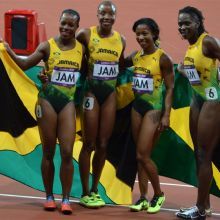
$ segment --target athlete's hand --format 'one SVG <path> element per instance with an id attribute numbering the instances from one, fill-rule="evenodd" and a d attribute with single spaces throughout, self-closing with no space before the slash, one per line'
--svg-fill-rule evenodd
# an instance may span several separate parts
<path id="1" fill-rule="evenodd" d="M 169 128 L 170 122 L 170 117 L 165 115 L 163 116 L 162 116 L 159 126 L 158 125 L 158 130 L 161 132 Z"/>
<path id="2" fill-rule="evenodd" d="M 38 77 L 42 83 L 43 84 L 48 82 L 49 81 L 48 77 L 45 73 L 44 67 L 42 70 L 38 75 Z"/>
<path id="3" fill-rule="evenodd" d="M 184 66 L 183 62 L 180 62 L 177 66 L 177 71 L 185 77 L 187 77 L 185 71 L 184 70 Z"/>

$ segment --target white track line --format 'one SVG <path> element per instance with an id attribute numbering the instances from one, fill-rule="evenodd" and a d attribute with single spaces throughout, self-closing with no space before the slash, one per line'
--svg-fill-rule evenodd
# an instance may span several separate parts
<path id="1" fill-rule="evenodd" d="M 194 186 L 185 184 L 181 184 L 167 183 L 160 183 L 160 185 L 170 186 L 183 187 L 192 188 L 196 188 Z M 138 183 L 140 181 L 136 180 L 135 179 L 135 183 Z M 149 182 L 148 182 L 149 184 L 151 183 Z"/>
<path id="2" fill-rule="evenodd" d="M 0 197 L 11 197 L 16 198 L 29 199 L 44 200 L 45 200 L 45 197 L 29 196 L 22 195 L 10 194 L 0 194 Z M 161 210 L 171 212 L 176 212 L 180 210 L 169 208 L 161 208 Z M 72 202 L 80 203 L 79 202 L 79 200 L 71 199 L 69 200 Z M 220 213 L 212 213 L 213 216 L 220 216 Z M 120 205 L 120 207 L 124 207 L 128 208 L 128 206 L 122 205 Z M 61 201 L 62 200 L 58 198 L 54 199 L 57 201 Z M 116 205 L 112 205 L 108 204 L 107 206 L 118 206 Z"/>

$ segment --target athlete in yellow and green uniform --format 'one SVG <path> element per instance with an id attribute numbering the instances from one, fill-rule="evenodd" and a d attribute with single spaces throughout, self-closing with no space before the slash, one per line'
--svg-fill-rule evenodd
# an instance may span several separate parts
<path id="1" fill-rule="evenodd" d="M 88 87 L 87 89 L 93 93 L 100 104 L 104 103 L 105 99 L 115 90 L 117 80 L 117 76 L 119 72 L 119 60 L 121 56 L 123 48 L 123 43 L 120 35 L 117 31 L 113 31 L 111 36 L 106 38 L 100 37 L 97 31 L 97 26 L 90 27 L 90 33 L 91 33 L 88 45 L 89 56 L 88 65 Z"/>
<path id="2" fill-rule="evenodd" d="M 207 33 L 202 33 L 199 37 L 197 41 L 193 44 L 189 46 L 187 51 L 186 52 L 184 60 L 184 69 L 191 84 L 193 89 L 194 95 L 201 98 L 205 101 L 208 100 L 216 100 L 220 101 L 220 90 L 219 83 L 220 77 L 219 79 L 220 74 L 217 67 L 217 62 L 216 58 L 211 58 L 204 55 L 203 50 L 203 41 L 205 37 L 209 37 Z"/>
<path id="3" fill-rule="evenodd" d="M 198 219 L 202 220 L 206 219 L 206 215 L 211 215 L 209 192 L 210 187 L 213 176 L 212 169 L 212 158 L 214 151 L 218 146 L 220 135 L 220 97 L 219 74 L 216 61 L 220 59 L 220 45 L 219 40 L 206 33 L 204 26 L 204 18 L 201 11 L 194 7 L 188 6 L 179 10 L 178 21 L 179 31 L 183 39 L 187 40 L 189 44 L 184 60 L 183 64 L 179 65 L 179 71 L 187 76 L 192 86 L 193 93 L 192 102 L 190 108 L 190 131 L 194 146 L 195 157 L 197 164 L 198 190 L 196 206 L 190 208 L 180 209 L 180 211 L 176 213 L 178 217 L 188 219 Z"/>
<path id="4" fill-rule="evenodd" d="M 103 0 L 98 6 L 97 15 L 100 24 L 91 28 L 83 29 L 78 33 L 77 38 L 85 47 L 87 51 L 88 65 L 88 69 L 86 79 L 86 90 L 83 103 L 83 146 L 79 158 L 79 163 L 82 186 L 82 196 L 79 203 L 86 207 L 97 207 L 104 206 L 105 202 L 98 193 L 98 185 L 105 161 L 107 148 L 109 139 L 112 133 L 115 121 L 116 111 L 116 93 L 115 89 L 117 80 L 117 76 L 124 60 L 123 54 L 125 47 L 125 39 L 116 31 L 114 31 L 112 27 L 115 21 L 116 15 L 116 6 L 110 1 Z M 89 186 L 90 160 L 93 149 L 95 152 L 92 161 L 92 185 Z"/>
<path id="5" fill-rule="evenodd" d="M 135 97 L 133 104 L 134 109 L 139 112 L 143 117 L 147 111 L 155 109 L 162 110 L 162 82 L 163 84 L 162 76 L 160 68 L 160 58 L 162 54 L 164 54 L 163 50 L 158 48 L 154 53 L 148 55 L 144 55 L 142 50 L 137 53 L 133 58 L 134 72 L 133 81 L 132 85 Z"/>
<path id="6" fill-rule="evenodd" d="M 63 197 L 61 204 L 61 210 L 63 214 L 71 214 L 72 210 L 69 198 L 70 192 L 72 185 L 73 175 L 74 169 L 72 159 L 74 140 L 75 142 L 76 122 L 76 113 L 74 101 L 74 95 L 76 88 L 76 83 L 79 76 L 83 54 L 85 54 L 85 48 L 75 38 L 75 33 L 79 25 L 80 15 L 75 10 L 67 9 L 62 12 L 59 23 L 59 35 L 47 41 L 41 43 L 37 48 L 34 53 L 24 59 L 18 56 L 6 45 L 8 52 L 14 61 L 24 70 L 32 67 L 36 65 L 42 60 L 45 62 L 45 70 L 46 75 L 40 73 L 40 78 L 44 83 L 38 97 L 38 102 L 36 105 L 36 113 L 42 145 L 43 155 L 41 163 L 41 168 L 43 181 L 46 193 L 46 201 L 44 204 L 44 210 L 54 210 L 58 207 L 55 202 L 53 194 L 54 168 L 54 164 L 53 160 L 55 153 L 57 138 L 59 142 L 61 158 L 60 177 Z"/>
<path id="7" fill-rule="evenodd" d="M 50 53 L 49 58 L 45 66 L 45 74 L 47 75 L 49 82 L 46 87 L 45 87 L 40 91 L 39 96 L 48 100 L 57 112 L 58 114 L 70 101 L 74 101 L 74 96 L 76 89 L 76 84 L 80 76 L 80 72 L 83 53 L 83 49 L 81 44 L 77 40 L 74 48 L 66 51 L 62 51 L 58 46 L 53 37 L 48 42 L 50 46 Z M 74 57 L 73 54 L 77 54 Z"/>
<path id="8" fill-rule="evenodd" d="M 130 206 L 131 211 L 136 211 L 147 210 L 148 213 L 155 213 L 159 211 L 165 200 L 165 196 L 160 187 L 159 177 L 156 166 L 151 158 L 151 154 L 155 141 L 159 135 L 160 132 L 169 127 L 170 114 L 172 103 L 174 80 L 173 66 L 172 62 L 165 52 L 157 46 L 157 44 L 159 37 L 159 28 L 156 22 L 150 18 L 141 18 L 134 23 L 133 30 L 136 35 L 136 39 L 142 49 L 138 52 L 133 52 L 130 56 L 125 59 L 126 66 L 133 66 L 134 70 L 133 81 L 133 85 L 132 85 L 135 97 L 131 114 L 131 122 L 133 139 L 136 145 L 136 153 L 138 169 L 138 174 L 140 194 L 140 199 L 134 204 Z M 154 190 L 154 195 L 150 203 L 147 201 L 148 178 L 150 181 Z M 162 84 L 165 83 L 165 102 L 163 108 L 162 97 Z"/>

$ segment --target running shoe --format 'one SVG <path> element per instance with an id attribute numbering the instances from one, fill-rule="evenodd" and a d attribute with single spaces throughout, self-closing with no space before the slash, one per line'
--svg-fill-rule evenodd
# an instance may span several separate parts
<path id="1" fill-rule="evenodd" d="M 206 209 L 205 208 L 206 216 L 210 217 L 211 215 L 212 217 L 212 208 L 211 207 Z M 179 211 L 182 212 L 184 212 L 190 209 L 192 207 L 185 208 L 187 207 L 181 207 Z"/>
<path id="2" fill-rule="evenodd" d="M 200 212 L 197 206 L 195 206 L 190 208 L 189 208 L 185 211 L 182 212 L 180 211 L 176 213 L 176 216 L 184 219 L 190 219 L 205 220 L 206 218 L 206 214 L 204 210 L 204 213 L 200 213 Z"/>
<path id="3" fill-rule="evenodd" d="M 92 192 L 91 191 L 91 196 L 93 199 L 93 203 L 96 204 L 97 207 L 101 207 L 105 206 L 105 202 L 98 193 Z"/>
<path id="4" fill-rule="evenodd" d="M 80 199 L 79 203 L 84 206 L 87 207 L 89 207 L 90 202 L 91 198 L 90 196 L 86 195 L 84 197 L 83 195 Z"/>
<path id="5" fill-rule="evenodd" d="M 61 212 L 66 215 L 68 215 L 72 214 L 72 210 L 69 199 L 66 198 L 62 200 L 61 207 Z"/>
<path id="6" fill-rule="evenodd" d="M 53 196 L 51 195 L 46 197 L 46 202 L 44 204 L 44 209 L 47 211 L 54 211 L 57 207 Z"/>
<path id="7" fill-rule="evenodd" d="M 211 207 L 206 209 L 205 210 L 206 216 L 208 216 L 208 217 L 212 216 L 212 208 Z"/>
<path id="8" fill-rule="evenodd" d="M 147 210 L 148 213 L 152 214 L 156 213 L 160 211 L 161 207 L 163 204 L 165 200 L 165 194 L 164 196 L 163 192 L 161 196 L 154 196 L 150 203 L 150 205 L 148 209 Z"/>
<path id="9" fill-rule="evenodd" d="M 137 212 L 144 210 L 147 210 L 149 206 L 149 204 L 148 200 L 144 197 L 145 198 L 140 198 L 136 203 L 130 206 L 129 205 L 130 211 Z"/>
<path id="10" fill-rule="evenodd" d="M 88 208 L 99 208 L 99 205 L 98 207 L 93 197 L 88 195 L 84 196 L 83 195 L 80 199 L 80 203 L 79 201 L 80 205 L 81 205 Z"/>

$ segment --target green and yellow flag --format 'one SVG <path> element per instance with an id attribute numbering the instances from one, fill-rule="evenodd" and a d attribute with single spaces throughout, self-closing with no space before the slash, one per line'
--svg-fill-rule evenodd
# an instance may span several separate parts
<path id="1" fill-rule="evenodd" d="M 2 43 L 0 45 L 0 100 L 1 104 L 0 113 L 0 173 L 38 190 L 44 191 L 40 167 L 42 155 L 42 148 L 37 126 L 35 115 L 35 104 L 37 100 L 38 88 L 40 85 L 37 75 L 40 71 L 41 67 L 35 67 L 29 70 L 25 73 L 17 66 L 7 53 Z M 131 202 L 131 186 L 126 183 L 117 176 L 117 167 L 114 167 L 107 159 L 99 185 L 99 191 L 107 203 L 114 204 L 127 204 Z M 78 164 L 78 159 L 82 144 L 80 133 L 80 121 L 77 116 L 77 132 L 78 134 L 75 142 L 73 156 L 73 162 L 75 169 L 71 194 L 72 197 L 79 198 L 82 194 Z M 60 163 L 59 146 L 58 144 L 54 160 L 55 166 L 55 171 L 54 192 L 61 195 L 61 187 L 59 177 L 59 169 Z"/>
<path id="2" fill-rule="evenodd" d="M 189 130 L 189 107 L 192 95 L 191 86 L 189 83 L 188 79 L 179 74 L 176 69 L 177 65 L 174 65 L 175 75 L 174 100 L 171 112 L 170 129 L 163 132 L 160 137 L 153 151 L 152 158 L 156 162 L 160 175 L 179 180 L 194 186 L 197 186 L 196 166 L 194 155 L 194 149 Z M 123 112 L 117 119 L 116 124 L 118 121 L 117 129 L 120 129 L 120 125 L 125 125 L 121 122 L 127 117 L 126 122 L 127 124 L 125 130 L 129 131 L 128 113 L 126 116 L 125 110 L 130 108 L 127 104 L 131 102 L 133 98 L 131 91 L 132 74 L 132 69 L 127 69 L 125 72 L 120 74 L 119 77 L 117 90 L 118 94 L 118 106 L 122 108 L 118 113 Z M 213 161 L 212 165 L 214 177 L 211 187 L 210 193 L 219 197 L 220 197 L 220 142 L 214 153 L 212 161 Z M 126 143 L 131 146 L 132 141 L 125 138 Z M 120 143 L 117 139 L 115 144 Z M 133 162 L 133 157 L 130 158 Z M 124 146 L 125 149 L 129 148 Z"/>
<path id="3" fill-rule="evenodd" d="M 42 148 L 37 126 L 34 110 L 40 84 L 37 75 L 40 71 L 41 67 L 36 67 L 24 72 L 17 66 L 9 56 L 4 48 L 3 44 L 0 44 L 0 100 L 1 104 L 0 113 L 0 173 L 35 189 L 44 191 L 40 167 L 42 155 Z M 117 96 L 118 108 L 115 128 L 108 147 L 107 158 L 98 188 L 100 193 L 107 203 L 112 204 L 130 204 L 132 200 L 132 190 L 135 180 L 137 167 L 136 165 L 135 146 L 132 140 L 130 126 L 130 112 L 133 95 L 131 88 L 132 75 L 132 71 L 128 69 L 119 76 L 117 91 Z M 176 71 L 175 84 L 175 95 L 171 118 L 171 129 L 163 133 L 155 148 L 152 156 L 158 166 L 160 174 L 168 177 L 177 179 L 195 186 L 197 185 L 196 174 L 196 170 L 192 143 L 188 126 L 189 105 L 191 94 L 190 87 L 187 80 L 181 76 Z M 77 136 L 74 147 L 73 158 L 73 162 L 75 169 L 71 194 L 72 197 L 80 198 L 82 192 L 78 164 L 78 159 L 82 144 L 81 137 L 81 129 L 78 115 L 77 117 Z M 220 152 L 216 152 L 213 161 L 214 178 L 211 189 L 211 193 L 220 197 Z M 59 176 L 59 169 L 60 163 L 59 146 L 58 143 L 54 159 L 55 169 L 54 192 L 58 194 L 62 194 Z"/>

